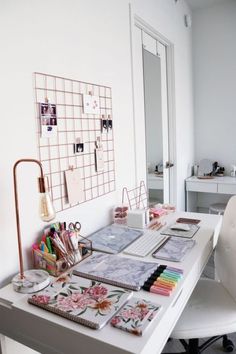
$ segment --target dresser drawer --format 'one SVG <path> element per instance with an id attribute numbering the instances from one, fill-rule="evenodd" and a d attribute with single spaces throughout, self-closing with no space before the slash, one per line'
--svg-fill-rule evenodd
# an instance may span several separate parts
<path id="1" fill-rule="evenodd" d="M 217 185 L 216 183 L 202 182 L 194 182 L 188 181 L 190 182 L 186 182 L 186 189 L 187 191 L 204 192 L 213 193 L 217 193 Z"/>
<path id="2" fill-rule="evenodd" d="M 236 194 L 236 184 L 228 184 L 218 183 L 218 193 L 227 194 Z"/>

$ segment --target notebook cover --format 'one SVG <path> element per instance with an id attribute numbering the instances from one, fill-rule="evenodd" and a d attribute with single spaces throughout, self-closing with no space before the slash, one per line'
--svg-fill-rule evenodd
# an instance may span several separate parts
<path id="1" fill-rule="evenodd" d="M 196 243 L 196 241 L 195 240 L 191 240 L 174 237 L 171 237 L 167 242 L 153 253 L 153 257 L 156 258 L 163 259 L 171 261 L 182 261 L 191 248 L 192 249 Z"/>
<path id="2" fill-rule="evenodd" d="M 146 262 L 134 259 L 123 257 L 116 255 L 112 255 L 100 253 L 94 253 L 89 257 L 81 262 L 74 268 L 73 272 L 75 275 L 82 276 L 86 278 L 92 279 L 103 282 L 133 290 L 139 290 L 144 283 L 148 278 L 157 268 L 159 264 L 152 262 Z"/>
<path id="3" fill-rule="evenodd" d="M 126 247 L 142 235 L 143 233 L 142 231 L 133 229 L 127 227 L 123 227 L 112 224 L 101 229 L 86 238 L 92 241 L 92 248 L 95 250 L 115 254 L 120 252 Z"/>
<path id="4" fill-rule="evenodd" d="M 192 238 L 199 229 L 200 227 L 198 225 L 194 224 L 186 224 L 189 226 L 190 230 L 188 231 L 177 230 L 173 230 L 169 227 L 171 227 L 171 225 L 164 229 L 161 233 L 161 234 L 166 235 L 179 237 L 188 238 Z"/>
<path id="5" fill-rule="evenodd" d="M 178 218 L 176 221 L 176 222 L 181 223 L 193 224 L 197 224 L 200 223 L 201 220 L 200 219 L 186 218 Z"/>
<path id="6" fill-rule="evenodd" d="M 132 292 L 106 284 L 77 277 L 72 275 L 73 276 L 64 282 L 64 278 L 51 284 L 51 285 L 44 290 L 35 294 L 28 298 L 29 303 L 37 306 L 71 320 L 95 329 L 101 329 L 116 313 L 128 300 L 132 296 Z"/>
<path id="7" fill-rule="evenodd" d="M 129 300 L 127 304 L 112 318 L 110 324 L 115 327 L 131 333 L 138 336 L 141 336 L 151 323 L 154 318 L 160 310 L 161 306 L 146 300 L 132 297 L 134 298 Z"/>

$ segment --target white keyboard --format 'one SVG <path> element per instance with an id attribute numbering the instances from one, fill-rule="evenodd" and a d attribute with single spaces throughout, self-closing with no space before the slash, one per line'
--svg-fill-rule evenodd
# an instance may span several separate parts
<path id="1" fill-rule="evenodd" d="M 145 257 L 147 255 L 153 250 L 159 247 L 164 243 L 165 243 L 169 236 L 163 235 L 162 235 L 157 231 L 145 229 L 144 234 L 135 241 L 123 251 L 123 252 L 127 254 L 141 257 Z"/>

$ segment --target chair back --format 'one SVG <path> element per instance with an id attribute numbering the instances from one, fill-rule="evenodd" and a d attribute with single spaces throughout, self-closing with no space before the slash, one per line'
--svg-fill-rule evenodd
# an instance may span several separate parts
<path id="1" fill-rule="evenodd" d="M 222 284 L 236 301 L 236 195 L 231 197 L 227 204 L 223 218 L 222 226 L 216 248 L 215 258 L 215 262 L 216 272 L 218 277 Z"/>

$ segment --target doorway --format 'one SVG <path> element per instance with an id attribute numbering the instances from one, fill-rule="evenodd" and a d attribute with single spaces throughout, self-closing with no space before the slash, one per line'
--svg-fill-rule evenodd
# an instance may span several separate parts
<path id="1" fill-rule="evenodd" d="M 172 73 L 173 63 L 173 48 L 170 43 L 161 36 L 152 28 L 138 18 L 134 17 L 135 20 L 133 25 L 132 36 L 133 74 L 134 114 L 135 147 L 136 163 L 136 173 L 137 185 L 141 179 L 146 182 L 149 200 L 149 204 L 166 203 L 171 203 L 175 204 L 175 168 L 174 164 L 175 158 L 175 149 L 173 109 L 173 77 Z"/>

